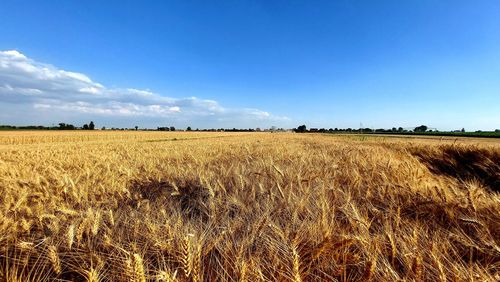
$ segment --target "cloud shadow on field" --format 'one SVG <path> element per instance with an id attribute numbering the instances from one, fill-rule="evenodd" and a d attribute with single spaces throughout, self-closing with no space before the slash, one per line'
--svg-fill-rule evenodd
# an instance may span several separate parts
<path id="1" fill-rule="evenodd" d="M 128 204 L 132 206 L 137 206 L 141 201 L 146 200 L 155 207 L 161 206 L 174 209 L 189 220 L 200 220 L 205 223 L 209 218 L 209 210 L 210 194 L 207 188 L 202 185 L 198 180 L 186 179 L 173 181 L 141 180 L 132 181 L 130 189 L 131 195 L 131 199 Z"/>
<path id="2" fill-rule="evenodd" d="M 413 150 L 411 153 L 419 159 L 423 164 L 427 166 L 430 171 L 438 175 L 444 175 L 452 177 L 460 181 L 472 180 L 476 180 L 480 182 L 491 191 L 500 192 L 500 153 L 496 151 L 478 148 L 449 145 L 441 147 L 438 151 L 427 150 L 420 148 Z"/>

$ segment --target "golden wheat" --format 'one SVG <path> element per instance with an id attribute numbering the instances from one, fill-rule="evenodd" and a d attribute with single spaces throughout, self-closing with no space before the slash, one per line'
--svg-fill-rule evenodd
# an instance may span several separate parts
<path id="1" fill-rule="evenodd" d="M 499 276 L 500 248 L 500 141 L 487 139 L 437 140 L 280 133 L 112 132 L 27 132 L 0 132 L 0 280 L 13 281 L 375 281 L 497 281 Z"/>

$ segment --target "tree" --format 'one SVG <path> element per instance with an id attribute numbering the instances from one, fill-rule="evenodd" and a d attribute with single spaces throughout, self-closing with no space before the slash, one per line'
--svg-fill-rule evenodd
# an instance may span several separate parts
<path id="1" fill-rule="evenodd" d="M 401 127 L 399 127 L 397 131 L 399 132 L 403 132 L 405 130 Z"/>
<path id="2" fill-rule="evenodd" d="M 295 129 L 295 133 L 296 132 L 302 133 L 307 131 L 307 129 L 306 125 L 301 125 L 296 128 L 298 129 Z"/>
<path id="3" fill-rule="evenodd" d="M 463 129 L 462 127 L 461 132 L 464 133 L 465 131 L 464 127 Z"/>
<path id="4" fill-rule="evenodd" d="M 102 130 L 106 130 L 106 127 L 104 126 L 100 129 Z"/>
<path id="5" fill-rule="evenodd" d="M 59 130 L 74 130 L 75 128 L 75 126 L 71 124 L 59 123 Z"/>
<path id="6" fill-rule="evenodd" d="M 420 126 L 415 128 L 414 131 L 417 132 L 426 132 L 428 128 L 427 126 L 423 125 Z"/>
<path id="7" fill-rule="evenodd" d="M 138 130 L 138 126 L 136 124 L 135 128 L 136 132 Z"/>
<path id="8" fill-rule="evenodd" d="M 95 126 L 92 120 L 89 124 L 89 128 L 87 129 L 92 130 L 96 129 L 95 128 Z"/>
<path id="9" fill-rule="evenodd" d="M 88 124 L 84 124 L 83 126 L 83 130 L 89 130 L 89 125 Z"/>
<path id="10" fill-rule="evenodd" d="M 174 126 L 171 126 L 170 129 L 170 131 L 175 131 L 176 130 Z"/>
<path id="11" fill-rule="evenodd" d="M 187 131 L 192 131 L 192 129 L 189 125 L 186 130 Z"/>

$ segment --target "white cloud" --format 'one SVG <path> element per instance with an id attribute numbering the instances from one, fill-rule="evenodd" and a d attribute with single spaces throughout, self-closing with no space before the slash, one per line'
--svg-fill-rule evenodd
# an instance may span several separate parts
<path id="1" fill-rule="evenodd" d="M 51 65 L 36 62 L 16 50 L 0 51 L 0 111 L 4 112 L 3 117 L 11 122 L 18 123 L 59 122 L 61 118 L 69 118 L 77 121 L 90 118 L 127 124 L 131 122 L 141 122 L 145 126 L 155 127 L 159 123 L 163 124 L 167 121 L 171 124 L 179 123 L 183 124 L 198 123 L 203 127 L 232 126 L 230 127 L 264 126 L 287 121 L 287 117 L 277 117 L 267 112 L 255 109 L 234 109 L 222 107 L 217 101 L 201 99 L 194 97 L 181 98 L 165 97 L 151 91 L 132 88 L 108 88 L 94 81 L 84 74 L 59 69 Z M 22 111 L 30 112 L 23 116 Z"/>
<path id="2" fill-rule="evenodd" d="M 92 94 L 98 94 L 100 93 L 100 89 L 95 87 L 86 87 L 79 89 L 80 92 Z"/>
<path id="3" fill-rule="evenodd" d="M 26 59 L 26 57 L 22 54 L 15 50 L 9 50 L 7 51 L 3 51 L 3 53 L 10 56 L 14 58 Z"/>

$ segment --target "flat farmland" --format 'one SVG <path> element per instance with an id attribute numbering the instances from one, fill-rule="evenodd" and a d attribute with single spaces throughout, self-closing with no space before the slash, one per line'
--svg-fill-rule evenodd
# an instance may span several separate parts
<path id="1" fill-rule="evenodd" d="M 411 138 L 379 136 L 275 133 L 98 131 L 0 131 L 0 280 L 9 281 L 398 281 L 499 281 L 500 275 L 500 143 L 497 139 L 465 138 Z"/>

